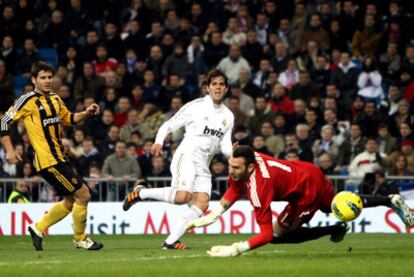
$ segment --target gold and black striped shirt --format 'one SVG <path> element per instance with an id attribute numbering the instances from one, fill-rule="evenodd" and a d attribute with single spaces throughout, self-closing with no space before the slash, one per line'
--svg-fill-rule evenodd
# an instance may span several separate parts
<path id="1" fill-rule="evenodd" d="M 21 96 L 15 103 L 5 114 L 1 120 L 1 135 L 7 135 L 9 131 L 9 125 L 12 121 L 23 120 L 31 143 L 35 151 L 35 166 L 38 171 L 49 167 L 61 162 L 65 162 L 63 147 L 61 143 L 62 133 L 62 128 L 61 123 L 68 126 L 73 124 L 73 114 L 68 110 L 59 96 L 53 93 L 46 95 L 34 91 Z"/>

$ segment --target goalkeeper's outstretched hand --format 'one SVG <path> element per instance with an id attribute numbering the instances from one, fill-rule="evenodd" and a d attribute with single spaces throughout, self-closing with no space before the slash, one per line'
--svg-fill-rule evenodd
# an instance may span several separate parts
<path id="1" fill-rule="evenodd" d="M 200 227 L 207 226 L 217 221 L 221 214 L 218 213 L 214 211 L 213 211 L 208 214 L 197 219 L 189 221 L 186 225 L 187 230 L 190 230 L 196 227 Z"/>
<path id="2" fill-rule="evenodd" d="M 232 257 L 237 256 L 244 252 L 248 250 L 242 241 L 237 243 L 234 243 L 230 246 L 224 246 L 218 245 L 220 246 L 214 246 L 208 251 L 207 252 L 208 255 L 212 257 Z"/>

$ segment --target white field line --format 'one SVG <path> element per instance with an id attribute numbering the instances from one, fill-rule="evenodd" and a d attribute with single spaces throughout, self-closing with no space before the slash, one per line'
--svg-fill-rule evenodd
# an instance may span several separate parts
<path id="1" fill-rule="evenodd" d="M 196 254 L 192 255 L 177 255 L 169 256 L 147 257 L 123 258 L 98 259 L 85 260 L 89 263 L 98 263 L 121 262 L 128 262 L 151 261 L 170 260 L 191 259 L 205 257 L 209 256 L 206 254 Z M 27 261 L 5 262 L 0 262 L 0 266 L 15 266 L 20 265 L 18 266 L 31 265 L 42 265 L 65 264 L 69 264 L 74 262 L 74 260 L 36 260 L 31 261 Z M 262 251 L 252 252 L 256 255 L 271 254 L 278 253 L 282 253 L 286 251 L 280 250 L 269 250 L 267 251 Z M 243 256 L 250 256 L 247 253 Z"/>

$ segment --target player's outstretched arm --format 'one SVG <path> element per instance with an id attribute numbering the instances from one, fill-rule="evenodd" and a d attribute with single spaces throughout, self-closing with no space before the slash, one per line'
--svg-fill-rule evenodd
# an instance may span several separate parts
<path id="1" fill-rule="evenodd" d="M 232 203 L 226 199 L 222 198 L 220 202 L 220 204 L 218 208 L 212 211 L 208 214 L 197 219 L 191 221 L 187 223 L 186 227 L 188 231 L 189 230 L 195 228 L 207 226 L 212 224 L 217 221 L 222 214 L 231 207 Z"/>
<path id="2" fill-rule="evenodd" d="M 85 111 L 77 113 L 74 114 L 74 123 L 77 123 L 84 120 L 89 117 L 94 116 L 96 116 L 100 114 L 100 107 L 95 103 L 94 103 L 90 105 Z"/>

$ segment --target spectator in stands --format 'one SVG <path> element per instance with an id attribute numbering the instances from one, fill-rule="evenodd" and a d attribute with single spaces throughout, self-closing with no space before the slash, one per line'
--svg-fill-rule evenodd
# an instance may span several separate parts
<path id="1" fill-rule="evenodd" d="M 414 76 L 414 44 L 408 44 L 405 49 L 405 54 L 402 60 L 401 69 L 403 69 L 408 70 L 411 74 L 411 76 Z"/>
<path id="2" fill-rule="evenodd" d="M 128 117 L 128 113 L 130 109 L 130 102 L 129 98 L 124 96 L 119 98 L 118 104 L 116 108 L 116 111 L 114 115 L 114 124 L 118 126 L 120 129 L 127 121 Z"/>
<path id="3" fill-rule="evenodd" d="M 41 58 L 37 50 L 36 51 L 36 46 L 33 39 L 32 38 L 28 38 L 24 40 L 24 45 L 22 53 L 18 56 L 17 65 L 17 73 L 18 73 L 27 77 L 30 76 L 31 67 L 33 63 L 39 60 L 41 60 Z"/>
<path id="4" fill-rule="evenodd" d="M 56 93 L 61 99 L 65 105 L 70 111 L 74 111 L 75 107 L 75 101 L 74 101 L 72 96 L 71 95 L 71 91 L 69 86 L 67 85 L 62 85 Z"/>
<path id="5" fill-rule="evenodd" d="M 83 65 L 82 75 L 77 78 L 74 84 L 73 94 L 75 101 L 81 99 L 88 97 L 92 97 L 99 102 L 100 98 L 101 90 L 103 89 L 104 81 L 102 77 L 97 75 L 91 62 L 85 62 Z"/>
<path id="6" fill-rule="evenodd" d="M 386 117 L 378 111 L 377 112 L 376 104 L 374 101 L 370 100 L 371 101 L 366 102 L 365 106 L 364 111 L 357 119 L 357 122 L 362 126 L 364 126 L 363 131 L 363 135 L 367 137 L 376 137 L 378 133 L 378 126 L 380 123 L 384 123 L 388 124 L 389 121 L 387 117 Z"/>
<path id="7" fill-rule="evenodd" d="M 26 159 L 21 163 L 18 164 L 16 170 L 16 177 L 19 178 L 31 178 L 35 176 L 35 170 L 32 162 Z"/>
<path id="8" fill-rule="evenodd" d="M 168 81 L 166 86 L 164 86 L 163 90 L 160 96 L 159 102 L 162 104 L 161 107 L 164 111 L 169 109 L 168 108 L 172 98 L 175 97 L 180 97 L 184 103 L 185 103 L 189 102 L 192 98 L 192 97 L 186 86 L 185 80 L 181 78 L 180 79 L 180 75 L 172 74 L 168 76 Z"/>
<path id="9" fill-rule="evenodd" d="M 288 61 L 286 70 L 280 73 L 278 80 L 284 87 L 290 90 L 293 86 L 299 82 L 299 71 L 298 69 L 296 60 L 292 59 Z"/>
<path id="10" fill-rule="evenodd" d="M 338 172 L 335 171 L 335 165 L 330 154 L 328 152 L 324 152 L 326 153 L 323 153 L 319 156 L 317 165 L 322 171 L 325 175 L 338 175 Z"/>
<path id="11" fill-rule="evenodd" d="M 353 100 L 357 92 L 357 82 L 360 71 L 352 61 L 351 61 L 349 53 L 345 52 L 341 52 L 340 63 L 338 64 L 338 68 L 333 71 L 331 77 L 331 81 L 338 89 L 341 93 L 341 96 L 344 102 L 346 107 L 350 107 Z"/>
<path id="12" fill-rule="evenodd" d="M 253 29 L 252 29 L 247 32 L 247 40 L 245 44 L 241 47 L 242 54 L 244 58 L 245 58 L 255 72 L 258 68 L 262 57 L 262 46 L 258 40 L 258 33 Z"/>
<path id="13" fill-rule="evenodd" d="M 100 75 L 105 75 L 107 72 L 115 70 L 117 62 L 117 60 L 112 57 L 108 56 L 108 51 L 106 45 L 102 43 L 101 43 L 97 45 L 96 50 L 96 59 L 92 63 L 94 67 L 96 73 Z"/>
<path id="14" fill-rule="evenodd" d="M 279 157 L 282 158 L 286 158 L 287 154 L 288 153 L 293 149 L 297 154 L 298 155 L 300 160 L 304 161 L 313 162 L 313 156 L 312 152 L 310 148 L 301 148 L 299 144 L 299 140 L 297 138 L 295 134 L 287 134 L 285 137 L 286 143 L 286 147 L 284 152 L 280 153 Z"/>
<path id="15" fill-rule="evenodd" d="M 401 63 L 401 57 L 398 52 L 398 46 L 397 42 L 388 42 L 387 48 L 385 53 L 381 54 L 379 58 L 379 64 L 380 70 L 384 77 L 385 78 L 389 80 L 397 80 L 399 69 L 400 71 Z"/>
<path id="16" fill-rule="evenodd" d="M 254 100 L 251 96 L 247 95 L 241 90 L 240 85 L 236 83 L 230 86 L 230 98 L 228 98 L 224 100 L 224 104 L 229 107 L 231 101 L 230 101 L 232 96 L 235 97 L 239 98 L 240 104 L 240 110 L 246 115 L 251 114 L 255 106 Z"/>
<path id="17" fill-rule="evenodd" d="M 146 57 L 146 47 L 144 47 L 145 43 L 145 39 L 143 31 L 139 22 L 135 19 L 128 21 L 127 26 L 127 32 L 123 34 L 126 35 L 126 39 L 125 37 L 122 42 L 124 50 L 125 49 L 133 49 L 137 55 L 138 58 L 143 59 Z"/>
<path id="18" fill-rule="evenodd" d="M 104 30 L 103 38 L 103 42 L 104 42 L 108 50 L 108 56 L 116 59 L 119 60 L 125 55 L 125 49 L 123 46 L 123 44 L 118 31 L 118 28 L 114 22 L 106 22 Z"/>
<path id="19" fill-rule="evenodd" d="M 153 145 L 153 139 L 146 139 L 143 144 L 143 152 L 138 158 L 138 162 L 142 172 L 142 175 L 146 177 L 151 175 L 151 170 L 152 166 L 151 161 L 151 154 L 150 150 L 152 145 Z"/>
<path id="20" fill-rule="evenodd" d="M 244 45 L 246 41 L 246 34 L 240 31 L 240 29 L 238 25 L 236 17 L 232 17 L 228 19 L 227 28 L 225 32 L 223 34 L 223 42 L 229 45 Z"/>
<path id="21" fill-rule="evenodd" d="M 247 128 L 251 131 L 253 135 L 257 135 L 261 133 L 260 127 L 264 122 L 269 121 L 272 119 L 272 114 L 270 111 L 270 107 L 266 104 L 266 100 L 264 96 L 259 96 L 256 98 L 255 105 L 255 109 L 249 115 L 248 113 L 248 118 L 246 124 Z"/>
<path id="22" fill-rule="evenodd" d="M 289 97 L 293 100 L 300 99 L 305 100 L 303 101 L 308 102 L 311 97 L 314 97 L 321 98 L 320 87 L 311 80 L 309 72 L 305 71 L 301 71 L 299 74 L 299 82 L 292 87 L 289 93 Z"/>
<path id="23" fill-rule="evenodd" d="M 150 138 L 152 134 L 150 129 L 144 124 L 139 124 L 138 119 L 139 112 L 135 109 L 131 109 L 128 113 L 128 119 L 125 125 L 120 129 L 120 133 L 119 135 L 120 139 L 127 142 L 130 141 L 131 134 L 135 131 L 139 131 L 142 136 L 144 139 L 149 138 Z"/>
<path id="24" fill-rule="evenodd" d="M 381 108 L 387 115 L 391 117 L 390 121 L 393 122 L 394 117 L 395 117 L 398 112 L 399 107 L 399 103 L 402 98 L 402 95 L 400 90 L 397 84 L 392 82 L 388 88 L 387 98 L 385 104 L 383 101 L 381 104 Z"/>
<path id="25" fill-rule="evenodd" d="M 83 140 L 82 145 L 82 150 L 83 150 L 81 154 L 77 160 L 77 166 L 76 166 L 80 175 L 80 176 L 84 177 L 88 176 L 88 172 L 90 165 L 94 163 L 98 165 L 100 164 L 103 158 L 101 154 L 95 146 L 94 143 L 93 138 L 88 136 Z"/>
<path id="26" fill-rule="evenodd" d="M 6 65 L 4 60 L 0 59 L 0 99 L 1 97 L 0 106 L 0 112 L 5 113 L 10 106 L 12 105 L 15 98 L 15 96 L 13 88 L 13 76 L 9 73 L 6 70 Z"/>
<path id="27" fill-rule="evenodd" d="M 345 141 L 340 145 L 337 159 L 337 163 L 336 171 L 346 170 L 353 159 L 359 154 L 364 151 L 365 144 L 365 140 L 362 136 L 362 131 L 360 125 L 356 123 L 352 123 L 350 127 L 349 137 L 345 139 Z"/>
<path id="28" fill-rule="evenodd" d="M 384 170 L 379 169 L 372 173 L 366 173 L 362 182 L 360 186 L 359 193 L 364 194 L 369 194 L 376 195 L 387 196 L 391 194 L 400 194 L 399 189 L 395 182 L 391 180 L 386 180 Z"/>
<path id="29" fill-rule="evenodd" d="M 5 61 L 6 67 L 6 72 L 11 74 L 15 74 L 16 72 L 16 66 L 18 58 L 18 56 L 14 48 L 14 42 L 12 36 L 8 35 L 5 35 L 2 40 L 2 44 L 0 48 L 0 59 Z"/>
<path id="30" fill-rule="evenodd" d="M 50 48 L 52 47 L 63 51 L 65 46 L 67 45 L 67 27 L 64 21 L 64 14 L 59 10 L 54 10 L 51 15 L 51 20 L 44 31 L 41 34 L 39 42 L 40 47 Z"/>
<path id="31" fill-rule="evenodd" d="M 107 201 L 118 201 L 124 198 L 126 192 L 126 186 L 129 182 L 142 177 L 141 170 L 137 161 L 132 157 L 127 154 L 127 147 L 125 141 L 117 141 L 115 147 L 115 153 L 110 155 L 105 159 L 102 171 L 103 176 L 107 178 L 110 183 L 107 192 Z M 115 178 L 121 178 L 122 181 L 113 183 Z"/>
<path id="32" fill-rule="evenodd" d="M 339 19 L 335 19 L 330 22 L 329 27 L 329 37 L 330 43 L 329 48 L 332 49 L 338 49 L 338 50 L 343 52 L 348 50 L 347 39 L 345 36 L 345 31 L 342 29 L 346 29 L 350 27 L 343 25 L 341 26 Z"/>
<path id="33" fill-rule="evenodd" d="M 260 60 L 260 67 L 258 71 L 256 72 L 255 77 L 253 81 L 254 84 L 263 90 L 264 89 L 268 86 L 268 78 L 269 74 L 274 70 L 272 68 L 269 60 L 265 58 Z"/>
<path id="34" fill-rule="evenodd" d="M 299 154 L 298 156 L 298 152 L 297 150 L 292 148 L 293 149 L 288 149 L 285 156 L 283 157 L 287 160 L 292 161 L 299 161 L 300 159 Z"/>
<path id="35" fill-rule="evenodd" d="M 271 112 L 275 113 L 280 111 L 284 114 L 289 115 L 293 114 L 295 111 L 294 104 L 292 100 L 286 95 L 286 89 L 280 83 L 276 83 L 273 88 L 272 98 L 268 100 L 268 104 L 270 105 L 271 111 Z"/>
<path id="36" fill-rule="evenodd" d="M 354 34 L 352 40 L 352 55 L 357 58 L 361 59 L 366 56 L 373 56 L 376 54 L 381 39 L 382 33 L 377 30 L 377 26 L 375 26 L 375 16 L 371 14 L 366 14 L 364 20 L 364 26 L 362 30 L 357 30 Z"/>
<path id="37" fill-rule="evenodd" d="M 339 150 L 339 146 L 333 139 L 334 134 L 334 130 L 332 126 L 330 125 L 326 125 L 322 127 L 321 132 L 321 139 L 316 140 L 313 144 L 312 149 L 313 154 L 315 163 L 318 163 L 318 160 L 322 154 L 327 153 L 328 153 L 332 161 L 335 162 L 338 156 Z"/>
<path id="38" fill-rule="evenodd" d="M 304 52 L 306 49 L 307 45 L 310 40 L 314 40 L 320 47 L 322 51 L 324 51 L 328 50 L 329 46 L 329 37 L 328 33 L 324 30 L 321 24 L 320 14 L 313 14 L 310 19 L 309 25 L 309 29 L 308 29 L 304 31 L 302 37 L 301 35 L 300 47 L 300 51 Z"/>
<path id="39" fill-rule="evenodd" d="M 301 99 L 297 99 L 294 101 L 294 105 L 295 111 L 290 117 L 289 120 L 292 125 L 292 126 L 289 127 L 293 128 L 298 124 L 300 123 L 304 123 L 305 121 L 306 107 L 306 103 Z"/>
<path id="40" fill-rule="evenodd" d="M 25 180 L 18 180 L 15 185 L 13 190 L 9 196 L 8 201 L 8 203 L 28 203 L 30 202 L 30 198 L 29 187 Z"/>
<path id="41" fill-rule="evenodd" d="M 221 33 L 217 31 L 217 32 L 212 32 L 211 37 L 205 46 L 205 50 L 203 54 L 204 61 L 209 69 L 210 68 L 217 66 L 218 63 L 228 55 L 229 51 L 229 46 L 222 41 L 222 37 Z"/>
<path id="42" fill-rule="evenodd" d="M 384 123 L 380 123 L 378 127 L 378 135 L 379 151 L 389 156 L 390 155 L 395 151 L 396 151 L 398 147 L 396 138 L 392 136 L 389 132 L 388 125 Z"/>
<path id="43" fill-rule="evenodd" d="M 312 108 L 308 108 L 310 109 L 306 109 L 305 118 L 305 122 L 306 124 L 309 128 L 309 138 L 313 141 L 320 138 L 321 127 L 319 123 L 318 122 L 318 114 L 316 110 Z"/>
<path id="44" fill-rule="evenodd" d="M 150 98 L 144 104 L 143 110 L 141 112 L 138 117 L 138 120 L 140 124 L 144 124 L 148 126 L 151 131 L 150 135 L 152 136 L 150 137 L 155 137 L 156 133 L 157 132 L 159 128 L 165 120 L 164 115 L 160 109 L 157 105 L 155 99 Z"/>
<path id="45" fill-rule="evenodd" d="M 239 79 L 237 83 L 239 84 L 244 94 L 251 96 L 254 100 L 259 96 L 263 95 L 263 91 L 256 85 L 253 82 L 251 78 L 251 73 L 249 69 L 245 68 L 241 68 L 239 72 Z"/>
<path id="46" fill-rule="evenodd" d="M 70 7 L 66 14 L 66 20 L 69 33 L 69 38 L 71 42 L 77 44 L 81 46 L 85 46 L 85 37 L 87 30 L 91 29 L 90 18 L 86 10 L 82 8 L 81 1 L 79 0 L 70 0 Z"/>
<path id="47" fill-rule="evenodd" d="M 278 157 L 281 152 L 283 152 L 285 145 L 283 138 L 283 136 L 279 135 L 275 135 L 274 129 L 270 122 L 264 121 L 261 125 L 261 131 L 260 135 L 264 138 L 264 143 L 268 150 L 272 153 L 274 157 Z"/>
<path id="48" fill-rule="evenodd" d="M 85 138 L 85 134 L 83 130 L 81 129 L 76 129 L 74 132 L 73 138 L 72 138 L 70 146 L 70 150 L 73 155 L 78 159 L 83 152 L 82 145 L 83 141 Z"/>
<path id="49" fill-rule="evenodd" d="M 95 60 L 96 59 L 97 47 L 99 44 L 99 36 L 97 31 L 93 29 L 89 30 L 86 34 L 86 45 L 82 46 L 81 49 L 82 49 L 81 54 L 81 60 L 84 61 L 91 62 Z"/>
<path id="50" fill-rule="evenodd" d="M 273 70 L 279 74 L 287 68 L 288 63 L 290 56 L 289 56 L 286 44 L 282 42 L 277 42 L 275 46 L 275 54 L 270 60 Z"/>
<path id="51" fill-rule="evenodd" d="M 101 154 L 105 157 L 106 157 L 111 154 L 115 151 L 115 145 L 117 140 L 119 140 L 119 127 L 115 125 L 112 125 L 108 128 L 105 139 L 98 144 L 98 149 Z"/>
<path id="52" fill-rule="evenodd" d="M 187 55 L 187 59 L 190 65 L 194 68 L 194 73 L 197 75 L 206 72 L 208 69 L 203 59 L 204 46 L 201 42 L 201 37 L 198 35 L 193 35 L 191 39 L 191 44 L 188 46 L 186 51 Z"/>
<path id="53" fill-rule="evenodd" d="M 403 153 L 399 152 L 396 152 L 398 153 L 392 156 L 392 161 L 391 168 L 389 172 L 389 175 L 394 176 L 413 176 L 414 172 L 410 171 L 408 164 L 407 158 Z"/>
<path id="54" fill-rule="evenodd" d="M 151 172 L 149 176 L 160 177 L 167 177 L 171 176 L 170 170 L 169 169 L 163 157 L 161 156 L 155 156 L 151 158 Z"/>
<path id="55" fill-rule="evenodd" d="M 310 74 L 311 80 L 313 80 L 317 86 L 318 85 L 319 85 L 323 93 L 324 90 L 325 92 L 325 87 L 329 84 L 330 80 L 331 73 L 327 57 L 324 55 L 319 55 L 317 58 L 316 63 L 314 68 L 311 72 Z"/>
<path id="56" fill-rule="evenodd" d="M 241 107 L 240 98 L 236 96 L 230 96 L 228 103 L 228 107 L 233 114 L 235 119 L 234 122 L 234 126 L 245 126 L 247 118 L 247 116 L 245 112 L 241 110 Z"/>
<path id="57" fill-rule="evenodd" d="M 0 18 L 0 37 L 3 37 L 2 38 L 7 35 L 12 36 L 14 41 L 17 42 L 20 37 L 22 28 L 22 22 L 19 22 L 16 17 L 14 8 L 10 5 L 4 5 L 2 13 L 2 15 Z"/>
<path id="58" fill-rule="evenodd" d="M 410 104 L 407 100 L 403 99 L 401 99 L 398 103 L 397 112 L 392 116 L 390 120 L 393 126 L 390 130 L 394 136 L 398 136 L 399 134 L 399 130 L 398 130 L 401 123 L 404 122 L 412 126 L 413 126 L 414 122 L 414 116 L 410 112 Z"/>
<path id="59" fill-rule="evenodd" d="M 116 90 L 114 89 L 116 88 L 107 87 L 109 88 L 105 88 L 103 92 L 102 101 L 101 100 L 99 104 L 102 111 L 103 110 L 107 109 L 113 111 L 111 112 L 115 112 L 118 101 L 118 95 Z M 97 98 L 101 98 L 100 94 L 99 96 L 98 94 Z"/>
<path id="60" fill-rule="evenodd" d="M 271 156 L 273 156 L 273 153 L 269 150 L 265 144 L 265 141 L 263 136 L 259 135 L 257 136 L 255 136 L 252 141 L 252 147 L 254 150 L 255 151 Z"/>
<path id="61" fill-rule="evenodd" d="M 382 86 L 382 76 L 378 70 L 373 57 L 368 56 L 363 59 L 363 71 L 359 74 L 358 79 L 358 85 L 359 89 L 358 91 L 358 95 L 362 96 L 366 101 L 371 100 L 375 101 L 377 107 L 379 107 L 381 100 L 385 98 L 384 92 Z"/>
<path id="62" fill-rule="evenodd" d="M 378 151 L 378 144 L 375 138 L 367 138 L 365 145 L 365 151 L 359 154 L 354 158 L 349 166 L 349 175 L 352 177 L 360 177 L 360 178 L 364 177 L 366 173 L 370 173 L 374 172 L 382 166 L 385 165 L 385 161 L 386 155 Z"/>
<path id="63" fill-rule="evenodd" d="M 225 73 L 229 80 L 229 83 L 232 84 L 236 83 L 239 79 L 239 74 L 241 69 L 244 68 L 248 69 L 250 72 L 250 66 L 247 61 L 247 60 L 242 57 L 239 45 L 235 44 L 231 44 L 229 52 L 229 55 L 221 60 L 217 67 L 219 68 Z"/>
<path id="64" fill-rule="evenodd" d="M 197 32 L 196 28 L 193 26 L 192 26 L 190 21 L 189 18 L 185 17 L 182 17 L 180 21 L 180 26 L 174 30 L 173 35 L 175 37 L 180 38 L 180 40 L 184 45 L 188 45 L 190 43 L 191 39 L 191 37 L 195 35 Z"/>
<path id="65" fill-rule="evenodd" d="M 179 42 L 177 42 L 174 46 L 174 53 L 167 57 L 165 61 L 164 65 L 162 69 L 162 75 L 164 76 L 168 76 L 172 74 L 180 76 L 180 78 L 186 79 L 188 76 L 192 74 L 193 70 L 192 66 L 191 65 L 188 61 L 187 57 L 184 52 L 184 48 L 183 43 Z"/>

